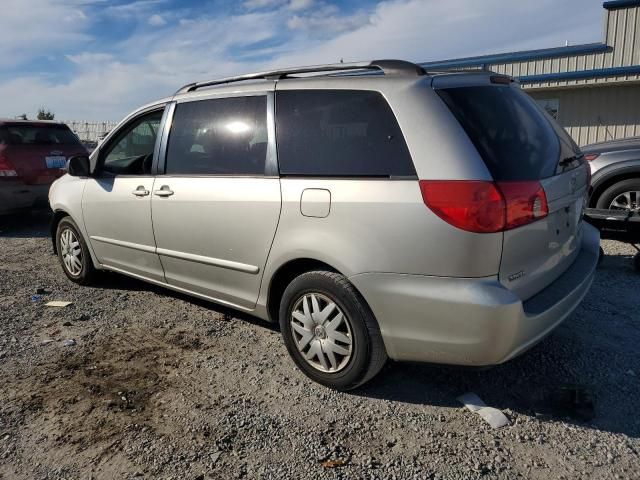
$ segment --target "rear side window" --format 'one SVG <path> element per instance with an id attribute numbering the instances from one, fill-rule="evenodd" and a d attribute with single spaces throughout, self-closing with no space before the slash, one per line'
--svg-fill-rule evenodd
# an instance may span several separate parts
<path id="1" fill-rule="evenodd" d="M 559 139 L 550 122 L 530 97 L 519 89 L 506 86 L 475 86 L 440 89 L 438 93 L 458 120 L 483 158 L 495 181 L 513 181 L 536 180 L 555 175 L 560 155 Z"/>
<path id="2" fill-rule="evenodd" d="M 76 146 L 81 144 L 78 138 L 66 125 L 5 125 L 0 128 L 0 143 L 12 145 L 71 145 Z"/>
<path id="3" fill-rule="evenodd" d="M 166 174 L 219 175 L 265 175 L 265 168 L 268 136 L 266 118 L 267 107 L 266 96 L 249 96 L 196 101 L 177 104 L 167 150 Z"/>
<path id="4" fill-rule="evenodd" d="M 388 177 L 395 176 L 416 176 L 415 170 L 404 138 L 394 115 L 385 99 L 378 92 L 337 90 L 302 90 L 276 92 L 276 130 L 279 167 L 281 175 L 324 176 Z"/>

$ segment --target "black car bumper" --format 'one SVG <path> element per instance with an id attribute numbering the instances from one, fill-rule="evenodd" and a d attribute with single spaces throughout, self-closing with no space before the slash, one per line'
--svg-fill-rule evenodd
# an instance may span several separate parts
<path id="1" fill-rule="evenodd" d="M 2 179 L 0 182 L 0 215 L 22 212 L 26 210 L 48 207 L 48 195 L 50 184 L 36 185 L 28 185 L 18 180 L 12 180 Z"/>

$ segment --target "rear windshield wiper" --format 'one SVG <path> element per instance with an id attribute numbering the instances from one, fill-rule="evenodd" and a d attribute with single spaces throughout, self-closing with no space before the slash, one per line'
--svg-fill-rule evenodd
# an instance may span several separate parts
<path id="1" fill-rule="evenodd" d="M 583 154 L 578 154 L 580 155 L 576 155 L 568 157 L 567 157 L 559 161 L 558 165 L 561 167 L 565 167 L 573 163 L 573 162 L 581 160 L 584 156 Z"/>

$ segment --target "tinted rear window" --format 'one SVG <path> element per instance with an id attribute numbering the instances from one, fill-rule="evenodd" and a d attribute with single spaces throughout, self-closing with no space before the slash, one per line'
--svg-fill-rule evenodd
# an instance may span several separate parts
<path id="1" fill-rule="evenodd" d="M 166 163 L 166 174 L 219 175 L 265 175 L 268 136 L 267 131 L 267 96 L 249 96 L 204 100 L 177 104 L 169 139 Z"/>
<path id="2" fill-rule="evenodd" d="M 63 125 L 48 125 L 44 126 L 22 125 L 6 125 L 0 127 L 0 142 L 12 145 L 80 145 L 79 140 L 67 126 Z"/>
<path id="3" fill-rule="evenodd" d="M 506 86 L 475 86 L 442 89 L 437 92 L 456 117 L 480 153 L 494 179 L 500 181 L 534 180 L 549 177 L 555 174 L 560 154 L 559 139 L 550 122 L 530 97 L 519 89 Z"/>
<path id="4" fill-rule="evenodd" d="M 280 173 L 284 175 L 366 177 L 415 176 L 415 170 L 404 138 L 394 115 L 385 99 L 378 92 L 337 90 L 281 91 L 276 95 L 277 142 Z"/>

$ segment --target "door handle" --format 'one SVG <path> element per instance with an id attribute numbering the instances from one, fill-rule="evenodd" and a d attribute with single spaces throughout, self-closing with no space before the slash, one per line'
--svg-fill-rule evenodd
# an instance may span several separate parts
<path id="1" fill-rule="evenodd" d="M 168 185 L 164 185 L 158 190 L 154 190 L 153 194 L 162 197 L 167 197 L 173 195 L 174 193 L 169 187 Z"/>
<path id="2" fill-rule="evenodd" d="M 142 186 L 138 186 L 137 189 L 132 192 L 134 196 L 142 197 L 146 196 L 150 194 L 149 190 L 145 189 L 145 187 L 141 185 Z"/>

